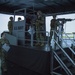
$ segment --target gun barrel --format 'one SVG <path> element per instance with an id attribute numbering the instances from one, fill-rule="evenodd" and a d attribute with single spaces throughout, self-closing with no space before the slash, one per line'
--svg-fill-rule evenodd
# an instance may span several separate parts
<path id="1" fill-rule="evenodd" d="M 66 19 L 66 21 L 72 21 L 72 19 Z"/>
<path id="2" fill-rule="evenodd" d="M 74 19 L 70 19 L 60 18 L 61 19 L 57 19 L 57 21 L 72 21 Z"/>

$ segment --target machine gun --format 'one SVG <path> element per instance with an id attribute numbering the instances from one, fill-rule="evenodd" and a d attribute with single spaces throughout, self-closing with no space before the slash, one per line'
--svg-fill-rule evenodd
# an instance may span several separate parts
<path id="1" fill-rule="evenodd" d="M 60 18 L 56 20 L 59 21 L 63 21 L 61 22 L 71 21 L 75 20 L 75 19 L 70 19 Z"/>

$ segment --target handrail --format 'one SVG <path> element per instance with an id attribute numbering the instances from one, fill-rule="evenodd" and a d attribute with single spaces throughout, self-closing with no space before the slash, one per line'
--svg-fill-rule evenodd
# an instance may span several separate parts
<path id="1" fill-rule="evenodd" d="M 68 75 L 71 74 L 69 75 L 73 75 L 70 71 L 62 61 L 58 55 L 54 52 L 55 55 L 54 56 L 56 59 L 64 69 L 65 70 Z M 64 68 L 63 66 L 64 64 Z M 62 63 L 62 64 L 61 65 L 61 63 Z M 66 70 L 67 70 L 68 71 L 66 71 Z M 69 72 L 69 73 L 68 74 L 68 72 Z"/>
<path id="2" fill-rule="evenodd" d="M 24 40 L 31 41 L 30 39 L 20 39 L 19 37 L 19 40 L 23 40 L 26 41 Z M 46 41 L 38 41 L 40 42 L 48 42 Z M 36 42 L 37 42 L 37 40 L 32 40 Z"/>
<path id="3" fill-rule="evenodd" d="M 35 33 L 47 33 L 48 34 L 48 38 L 47 41 L 40 41 L 39 39 L 39 42 L 45 42 L 43 43 L 47 42 L 48 44 L 49 38 L 49 32 L 47 31 L 37 31 L 39 32 L 35 31 Z M 33 35 L 33 30 L 31 30 L 31 34 L 32 32 L 31 37 L 30 39 L 21 39 L 22 40 L 27 40 L 32 42 L 32 44 L 35 40 L 36 43 L 38 41 L 33 39 L 34 33 Z M 27 33 L 29 31 L 17 31 L 19 32 L 23 32 Z M 18 39 L 20 40 L 20 38 Z M 18 38 L 18 37 L 17 36 L 17 38 Z M 32 41 L 31 40 L 32 38 Z"/>
<path id="4" fill-rule="evenodd" d="M 60 58 L 54 50 L 53 52 L 55 55 L 54 56 L 57 61 L 58 61 L 61 66 L 65 71 L 68 75 L 71 74 L 69 75 L 73 75 L 66 65 L 64 63 Z M 53 40 L 58 46 L 61 50 L 66 56 L 73 65 L 75 66 L 75 63 L 71 58 L 66 52 L 59 44 L 54 38 Z M 59 38 L 63 41 L 64 41 L 69 48 L 73 53 L 74 55 L 75 53 L 73 50 L 74 49 L 71 49 L 65 41 L 61 38 Z M 52 30 L 54 34 L 56 34 L 58 36 L 60 35 L 56 32 L 57 31 Z"/>
<path id="5" fill-rule="evenodd" d="M 65 43 L 74 55 L 75 55 L 75 51 L 70 47 L 69 46 L 62 38 L 60 39 L 64 42 L 65 42 Z M 60 35 L 55 31 L 54 31 L 57 35 L 58 36 Z"/>
<path id="6" fill-rule="evenodd" d="M 64 50 L 58 43 L 58 42 L 54 40 L 54 41 L 59 47 L 62 51 L 72 63 L 75 67 L 75 63 L 69 56 Z"/>
<path id="7" fill-rule="evenodd" d="M 75 56 L 75 51 L 73 49 L 62 39 L 68 47 L 72 52 Z"/>
<path id="8" fill-rule="evenodd" d="M 47 31 L 37 31 L 39 32 L 35 31 L 35 33 L 48 33 L 48 38 L 49 36 L 50 33 Z M 49 37 L 48 40 L 49 42 Z"/>
<path id="9" fill-rule="evenodd" d="M 72 44 L 75 44 L 74 40 L 70 39 L 70 38 L 64 31 L 64 33 L 69 39 L 70 40 L 74 43 Z"/>

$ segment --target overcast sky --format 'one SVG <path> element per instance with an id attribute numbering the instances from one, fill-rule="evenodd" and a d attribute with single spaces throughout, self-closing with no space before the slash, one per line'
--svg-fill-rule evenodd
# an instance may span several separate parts
<path id="1" fill-rule="evenodd" d="M 0 14 L 0 33 L 2 33 L 4 31 L 8 31 L 8 21 L 11 19 L 9 19 L 11 15 L 13 18 L 13 15 Z M 14 17 L 17 19 L 15 19 L 17 22 L 18 18 L 19 17 L 21 17 L 23 21 L 24 17 L 19 16 Z"/>
<path id="2" fill-rule="evenodd" d="M 8 26 L 9 17 L 13 15 L 10 15 L 0 14 L 0 33 L 4 31 L 8 31 L 7 24 Z M 66 22 L 68 23 L 64 24 L 64 30 L 66 33 L 70 33 L 75 32 L 75 21 L 69 21 L 71 22 Z M 49 31 L 50 31 L 50 21 L 52 18 L 52 16 L 50 16 L 46 18 L 46 30 Z M 58 18 L 69 18 L 74 19 L 75 18 L 75 14 L 72 14 L 68 15 L 62 15 L 56 17 Z"/>
<path id="3" fill-rule="evenodd" d="M 0 14 L 0 33 L 4 31 L 8 30 L 7 27 L 7 26 L 9 19 L 9 15 Z"/>

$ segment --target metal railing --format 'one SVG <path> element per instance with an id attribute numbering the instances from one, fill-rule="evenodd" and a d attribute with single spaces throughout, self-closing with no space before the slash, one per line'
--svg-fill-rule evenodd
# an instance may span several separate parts
<path id="1" fill-rule="evenodd" d="M 56 52 L 55 49 L 52 50 L 54 55 L 52 57 L 54 56 L 56 60 L 58 61 L 58 62 L 68 75 L 73 75 L 66 65 L 58 55 Z M 55 43 L 61 50 L 66 56 L 72 64 L 75 66 L 75 62 L 71 58 L 59 44 L 55 39 L 52 40 L 55 42 Z M 53 31 L 53 35 L 55 35 L 55 34 L 59 37 L 60 35 L 56 31 L 52 30 Z M 68 47 L 72 53 L 75 55 L 75 52 L 73 51 L 73 49 L 68 46 Z M 59 38 L 66 43 L 66 45 L 68 45 L 62 38 Z M 54 71 L 52 70 L 52 72 Z M 53 59 L 52 60 L 53 61 Z M 53 67 L 53 66 L 52 67 Z M 52 68 L 53 69 L 53 68 Z"/>
<path id="2" fill-rule="evenodd" d="M 66 37 L 75 45 L 75 41 L 73 39 L 75 38 L 72 39 L 69 37 L 67 33 L 63 32 L 63 35 L 64 33 Z"/>
<path id="3" fill-rule="evenodd" d="M 35 31 L 35 33 L 33 35 L 33 31 L 31 31 L 30 38 L 31 39 L 26 39 L 26 35 L 25 38 L 20 36 L 20 38 L 18 34 L 17 37 L 19 40 L 27 41 L 30 41 L 30 45 L 33 46 L 34 46 L 33 43 L 36 42 L 40 42 L 47 43 L 48 45 L 49 37 L 49 32 L 47 31 L 37 31 L 39 32 Z M 45 39 L 42 41 L 40 40 L 38 41 L 34 39 L 34 35 L 35 34 L 37 33 L 41 33 L 46 35 L 47 33 L 48 35 L 47 39 Z M 28 34 L 30 33 L 28 31 L 23 32 Z M 22 32 L 24 31 L 17 31 L 19 32 L 17 33 Z M 46 37 L 45 35 L 44 39 Z M 27 43 L 23 44 L 26 45 L 26 44 Z"/>
<path id="4" fill-rule="evenodd" d="M 58 58 L 60 57 L 55 53 L 57 52 L 54 52 L 54 56 L 59 63 L 66 72 L 68 75 L 73 75 L 67 67 L 63 62 L 61 59 L 62 58 Z"/>
<path id="5" fill-rule="evenodd" d="M 58 43 L 58 41 L 57 43 L 54 39 L 54 41 L 62 51 L 64 53 L 74 66 L 75 66 L 75 63 L 65 51 Z"/>
<path id="6" fill-rule="evenodd" d="M 65 42 L 62 38 L 60 38 L 67 46 L 74 55 L 75 55 L 75 51 Z M 55 30 L 54 32 L 54 34 L 55 32 L 58 37 L 59 35 Z"/>

